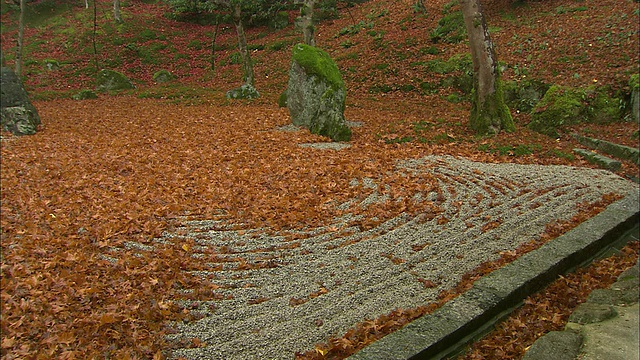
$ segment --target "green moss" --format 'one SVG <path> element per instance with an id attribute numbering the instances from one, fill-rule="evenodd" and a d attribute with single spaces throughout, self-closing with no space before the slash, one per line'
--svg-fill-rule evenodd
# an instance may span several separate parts
<path id="1" fill-rule="evenodd" d="M 116 71 L 112 70 L 102 69 L 99 73 L 97 77 L 96 84 L 96 90 L 101 91 L 120 90 L 129 89 L 133 89 L 134 87 L 131 81 L 124 75 Z"/>
<path id="2" fill-rule="evenodd" d="M 567 125 L 572 125 L 584 122 L 591 123 L 609 123 L 619 121 L 623 116 L 624 102 L 620 99 L 610 96 L 608 87 L 590 87 L 586 89 L 579 89 L 554 85 L 546 92 L 544 96 L 532 111 L 532 120 L 529 126 L 532 130 L 554 137 L 558 136 L 557 130 Z"/>
<path id="3" fill-rule="evenodd" d="M 523 112 L 530 112 L 533 108 L 540 100 L 550 87 L 550 86 L 538 80 L 532 80 L 526 79 L 519 81 L 509 81 L 503 82 L 503 90 L 505 102 L 511 108 Z"/>
<path id="4" fill-rule="evenodd" d="M 288 12 L 284 11 L 279 11 L 270 19 L 268 23 L 268 27 L 273 30 L 280 30 L 286 28 L 289 24 L 289 16 Z"/>
<path id="5" fill-rule="evenodd" d="M 449 13 L 439 20 L 438 25 L 435 29 L 431 31 L 430 36 L 432 42 L 436 43 L 440 41 L 447 43 L 458 43 L 464 40 L 467 35 L 463 16 L 461 11 L 457 10 Z"/>
<path id="6" fill-rule="evenodd" d="M 96 93 L 91 90 L 85 89 L 74 95 L 73 95 L 72 99 L 76 100 L 97 99 L 98 97 Z"/>
<path id="7" fill-rule="evenodd" d="M 44 62 L 44 64 L 47 70 L 57 70 L 60 68 L 60 64 L 57 60 L 53 59 L 45 59 Z"/>
<path id="8" fill-rule="evenodd" d="M 287 92 L 286 90 L 282 92 L 278 99 L 278 106 L 281 107 L 287 107 Z"/>
<path id="9" fill-rule="evenodd" d="M 319 129 L 311 127 L 310 130 L 312 133 L 317 134 L 324 136 L 330 137 L 334 141 L 340 142 L 343 141 L 350 141 L 351 139 L 352 133 L 351 129 L 347 126 L 343 124 L 339 124 L 338 122 L 326 122 L 323 127 Z"/>
<path id="10" fill-rule="evenodd" d="M 157 83 L 162 83 L 170 81 L 174 78 L 172 74 L 167 70 L 161 70 L 154 73 L 153 77 L 153 81 Z"/>
<path id="11" fill-rule="evenodd" d="M 293 47 L 293 52 L 292 59 L 296 62 L 304 69 L 307 74 L 312 74 L 328 81 L 331 86 L 336 90 L 341 89 L 346 92 L 345 85 L 341 77 L 340 71 L 335 63 L 327 53 L 321 49 L 304 44 L 298 44 Z"/>
<path id="12" fill-rule="evenodd" d="M 499 75 L 496 81 L 496 88 L 495 92 L 486 98 L 482 107 L 478 107 L 478 101 L 475 89 L 473 89 L 471 94 L 472 104 L 470 123 L 473 130 L 480 134 L 494 134 L 496 129 L 511 132 L 515 131 L 515 126 L 509 109 L 504 100 L 502 82 Z"/>
<path id="13" fill-rule="evenodd" d="M 628 83 L 632 91 L 636 89 L 640 88 L 640 75 L 638 74 L 633 74 L 630 78 Z"/>
<path id="14" fill-rule="evenodd" d="M 586 90 L 587 100 L 589 105 L 586 109 L 586 119 L 588 122 L 601 123 L 611 123 L 620 120 L 624 106 L 621 100 L 614 98 L 609 95 L 609 89 L 604 87 L 598 88 L 590 88 Z"/>
<path id="15" fill-rule="evenodd" d="M 552 85 L 541 100 L 532 111 L 532 120 L 529 125 L 529 129 L 554 137 L 558 136 L 557 129 L 565 125 L 577 124 L 583 120 L 584 105 L 582 101 L 586 96 L 584 91 L 556 85 Z"/>

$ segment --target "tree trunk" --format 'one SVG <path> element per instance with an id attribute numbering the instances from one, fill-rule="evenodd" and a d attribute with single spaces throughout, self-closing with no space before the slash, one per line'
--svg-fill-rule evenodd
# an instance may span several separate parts
<path id="1" fill-rule="evenodd" d="M 20 4 L 19 27 L 19 32 L 18 36 L 16 53 L 15 66 L 15 72 L 18 77 L 21 77 L 22 63 L 23 44 L 24 36 L 24 22 L 25 4 L 26 0 L 20 0 Z"/>
<path id="2" fill-rule="evenodd" d="M 472 107 L 470 121 L 471 126 L 478 134 L 498 134 L 501 130 L 514 131 L 515 127 L 509 110 L 504 101 L 496 55 L 481 8 L 479 0 L 460 0 L 460 3 L 469 40 L 469 45 L 474 69 L 473 76 Z"/>
<path id="3" fill-rule="evenodd" d="M 96 74 L 100 71 L 98 61 L 98 57 L 96 40 L 97 30 L 97 0 L 93 0 L 93 29 L 92 40 L 93 50 L 94 62 Z"/>
<path id="4" fill-rule="evenodd" d="M 304 43 L 311 46 L 315 46 L 315 41 L 314 34 L 315 30 L 314 26 L 313 21 L 314 8 L 316 0 L 305 0 L 301 9 L 302 30 L 303 30 Z"/>
<path id="5" fill-rule="evenodd" d="M 254 84 L 254 76 L 252 60 L 248 51 L 246 37 L 242 20 L 241 15 L 242 15 L 241 6 L 240 2 L 236 2 L 238 3 L 233 4 L 233 17 L 237 32 L 238 38 L 238 45 L 243 64 L 244 76 L 245 85 L 246 84 L 253 86 Z"/>
<path id="6" fill-rule="evenodd" d="M 120 0 L 113 0 L 114 18 L 117 23 L 122 23 L 123 21 L 121 14 L 120 7 Z"/>
<path id="7" fill-rule="evenodd" d="M 219 29 L 219 19 L 217 15 L 216 18 L 216 24 L 215 30 L 213 34 L 211 46 L 211 62 L 210 60 L 211 66 L 211 70 L 215 70 L 215 55 L 216 41 Z"/>

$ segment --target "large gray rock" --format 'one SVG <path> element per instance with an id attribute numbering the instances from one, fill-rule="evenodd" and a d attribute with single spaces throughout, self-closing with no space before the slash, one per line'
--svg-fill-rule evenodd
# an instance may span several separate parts
<path id="1" fill-rule="evenodd" d="M 552 331 L 539 338 L 524 355 L 523 360 L 547 360 L 551 359 L 558 360 L 574 360 L 579 355 L 583 340 L 582 336 L 576 333 L 569 331 Z"/>
<path id="2" fill-rule="evenodd" d="M 0 75 L 0 123 L 3 129 L 8 131 L 16 135 L 29 135 L 35 133 L 40 122 L 40 118 L 35 107 L 31 103 L 20 79 L 11 68 L 2 67 Z"/>
<path id="3" fill-rule="evenodd" d="M 306 127 L 313 133 L 329 137 L 334 141 L 350 141 L 352 132 L 346 124 L 344 116 L 346 88 L 336 64 L 327 53 L 317 48 L 303 44 L 297 44 L 293 49 L 292 64 L 290 68 L 286 102 L 294 125 Z"/>
<path id="4" fill-rule="evenodd" d="M 586 302 L 579 305 L 572 313 L 569 318 L 569 322 L 580 324 L 588 324 L 600 322 L 617 316 L 618 314 L 613 306 L 602 304 Z"/>

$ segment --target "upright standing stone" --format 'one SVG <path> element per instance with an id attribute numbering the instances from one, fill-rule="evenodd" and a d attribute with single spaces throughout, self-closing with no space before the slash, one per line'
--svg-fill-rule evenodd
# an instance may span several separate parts
<path id="1" fill-rule="evenodd" d="M 0 123 L 3 129 L 17 135 L 30 135 L 35 133 L 40 122 L 40 118 L 35 107 L 31 103 L 20 79 L 11 68 L 2 67 L 0 71 Z"/>
<path id="2" fill-rule="evenodd" d="M 350 141 L 352 132 L 346 124 L 344 116 L 346 88 L 336 64 L 327 53 L 317 48 L 303 44 L 299 44 L 293 47 L 292 65 L 290 70 L 286 102 L 294 125 L 306 127 L 313 133 L 329 137 L 334 141 Z"/>

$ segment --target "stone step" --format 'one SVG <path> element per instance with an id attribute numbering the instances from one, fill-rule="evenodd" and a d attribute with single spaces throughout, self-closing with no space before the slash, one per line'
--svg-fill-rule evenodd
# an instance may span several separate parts
<path id="1" fill-rule="evenodd" d="M 576 134 L 571 135 L 582 145 L 592 149 L 600 151 L 622 160 L 628 160 L 640 165 L 640 151 L 639 149 L 617 144 L 611 142 L 588 137 L 583 136 Z"/>
<path id="2" fill-rule="evenodd" d="M 587 150 L 579 148 L 574 148 L 573 152 L 581 156 L 591 163 L 599 166 L 605 169 L 612 171 L 618 171 L 621 167 L 621 162 L 617 160 L 601 155 L 592 151 Z"/>

